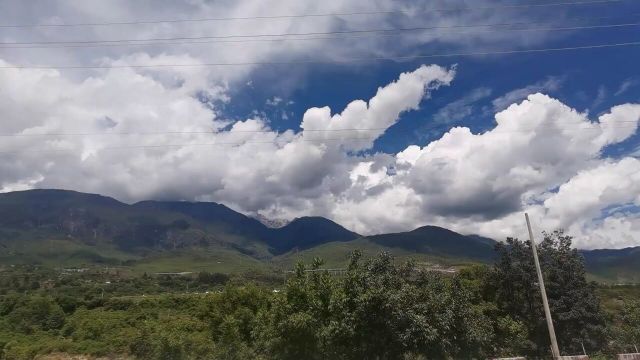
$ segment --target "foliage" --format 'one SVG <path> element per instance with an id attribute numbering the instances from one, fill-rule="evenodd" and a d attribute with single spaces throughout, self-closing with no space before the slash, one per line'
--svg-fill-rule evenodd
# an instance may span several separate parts
<path id="1" fill-rule="evenodd" d="M 559 347 L 563 353 L 575 354 L 582 353 L 582 345 L 590 352 L 597 351 L 606 347 L 606 331 L 605 316 L 595 292 L 595 284 L 587 282 L 583 258 L 576 250 L 571 248 L 571 237 L 566 235 L 560 230 L 552 233 L 544 233 L 544 238 L 538 248 L 539 257 Z M 497 245 L 499 257 L 494 267 L 495 300 L 500 313 L 526 326 L 528 342 L 522 350 L 533 356 L 543 356 L 548 353 L 550 342 L 547 329 L 533 260 L 530 242 L 509 238 L 506 243 Z"/>
<path id="2" fill-rule="evenodd" d="M 327 272 L 315 271 L 321 263 L 316 260 L 308 273 L 302 265 L 297 266 L 295 277 L 290 280 L 285 293 L 274 301 L 273 310 L 265 316 L 260 342 L 265 351 L 274 358 L 291 359 L 313 359 L 324 358 L 347 359 L 395 359 L 410 355 L 414 356 L 421 355 L 431 358 L 462 358 L 483 356 L 488 348 L 491 329 L 486 326 L 487 321 L 476 307 L 469 305 L 470 293 L 455 279 L 448 279 L 441 275 L 419 271 L 412 262 L 399 266 L 395 265 L 391 256 L 385 253 L 362 263 L 358 252 L 352 255 L 348 271 L 343 281 L 334 281 Z"/>
<path id="3" fill-rule="evenodd" d="M 0 287 L 0 359 L 32 359 L 40 354 L 55 352 L 109 357 L 123 355 L 143 359 L 462 359 L 525 355 L 532 358 L 548 354 L 548 337 L 529 243 L 510 238 L 504 245 L 498 245 L 495 266 L 478 265 L 466 267 L 456 274 L 439 273 L 412 261 L 400 262 L 387 253 L 365 259 L 359 251 L 352 252 L 347 268 L 337 275 L 323 269 L 323 261 L 317 258 L 307 265 L 299 263 L 284 285 L 270 274 L 250 273 L 245 278 L 205 272 L 186 276 L 115 275 L 109 272 L 54 273 L 52 269 L 25 266 L 5 269 Z M 593 284 L 586 281 L 582 258 L 571 246 L 571 238 L 560 232 L 546 234 L 539 251 L 556 330 L 563 354 L 581 353 L 582 343 L 590 354 L 631 350 L 631 345 L 640 341 L 640 305 L 635 288 L 601 287 L 597 293 L 605 296 L 606 312 L 602 309 Z"/>
<path id="4" fill-rule="evenodd" d="M 638 350 L 631 345 L 640 344 L 640 300 L 632 300 L 624 303 L 620 313 L 619 313 L 614 316 L 614 324 L 612 328 L 612 347 L 621 352 L 637 351 Z"/>

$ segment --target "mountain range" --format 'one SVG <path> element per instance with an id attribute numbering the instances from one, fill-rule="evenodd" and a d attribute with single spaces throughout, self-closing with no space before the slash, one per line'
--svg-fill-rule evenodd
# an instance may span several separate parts
<path id="1" fill-rule="evenodd" d="M 278 227 L 267 226 L 259 220 L 237 212 L 221 204 L 210 202 L 162 201 L 144 201 L 132 204 L 123 203 L 109 197 L 72 191 L 40 189 L 5 193 L 0 194 L 0 265 L 18 263 L 38 263 L 68 266 L 86 264 L 125 265 L 147 271 L 160 270 L 198 270 L 235 271 L 259 268 L 290 266 L 293 262 L 319 256 L 330 264 L 343 265 L 349 252 L 356 249 L 368 252 L 389 251 L 400 257 L 413 257 L 425 262 L 453 265 L 477 262 L 490 263 L 494 256 L 495 240 L 475 235 L 463 235 L 438 226 L 425 226 L 406 232 L 362 236 L 328 219 L 321 217 L 300 217 Z M 597 279 L 620 282 L 640 281 L 640 247 L 626 249 L 582 251 L 589 271 Z"/>

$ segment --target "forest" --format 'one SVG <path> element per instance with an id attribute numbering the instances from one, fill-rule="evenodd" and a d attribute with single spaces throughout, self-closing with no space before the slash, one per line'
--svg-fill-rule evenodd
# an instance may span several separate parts
<path id="1" fill-rule="evenodd" d="M 517 356 L 532 358 L 550 358 L 549 340 L 529 242 L 511 238 L 496 246 L 496 262 L 492 265 L 472 265 L 452 274 L 425 269 L 416 261 L 399 261 L 386 252 L 366 259 L 358 250 L 351 254 L 347 268 L 337 274 L 324 270 L 322 258 L 307 264 L 299 263 L 284 280 L 281 274 L 250 273 L 240 276 L 204 272 L 190 276 L 157 275 L 123 276 L 107 272 L 98 274 L 79 270 L 74 273 L 58 273 L 52 269 L 29 266 L 6 267 L 0 274 L 0 359 L 33 359 L 48 354 L 77 354 L 145 359 L 466 359 Z M 612 358 L 616 353 L 633 351 L 640 339 L 640 287 L 601 285 L 587 281 L 583 256 L 571 246 L 571 238 L 560 231 L 546 233 L 538 249 L 558 341 L 563 356 L 587 353 L 593 358 Z"/>

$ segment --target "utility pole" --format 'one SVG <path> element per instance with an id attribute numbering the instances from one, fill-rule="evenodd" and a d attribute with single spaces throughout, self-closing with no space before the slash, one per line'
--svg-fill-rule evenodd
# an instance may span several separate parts
<path id="1" fill-rule="evenodd" d="M 532 231 L 529 218 L 527 213 L 525 213 L 525 217 L 526 221 L 531 244 L 534 260 L 535 265 L 542 298 L 545 315 L 549 333 L 551 344 L 552 355 L 554 359 L 560 359 L 560 353 L 556 338 L 554 327 L 553 325 L 544 283 L 543 276 L 540 266 L 535 242 Z"/>

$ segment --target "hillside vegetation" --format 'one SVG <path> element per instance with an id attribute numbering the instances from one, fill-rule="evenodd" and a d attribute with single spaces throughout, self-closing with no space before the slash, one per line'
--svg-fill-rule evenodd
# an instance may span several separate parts
<path id="1" fill-rule="evenodd" d="M 352 252 L 345 271 L 336 275 L 322 270 L 326 265 L 318 257 L 308 264 L 298 263 L 285 283 L 277 277 L 250 278 L 203 272 L 189 276 L 129 276 L 115 272 L 93 273 L 74 272 L 57 274 L 49 269 L 17 266 L 5 270 L 0 280 L 0 348 L 5 359 L 30 359 L 43 354 L 53 354 L 53 358 L 68 358 L 73 354 L 145 359 L 453 359 L 525 355 L 531 358 L 549 356 L 549 344 L 528 244 L 511 238 L 506 245 L 498 246 L 495 264 L 466 267 L 454 275 L 426 270 L 414 262 L 402 262 L 385 253 L 366 258 L 358 251 Z M 540 250 L 554 322 L 563 354 L 581 354 L 583 344 L 589 355 L 602 357 L 629 350 L 640 338 L 640 309 L 635 288 L 597 288 L 586 280 L 583 259 L 570 245 L 570 238 L 560 232 L 546 235 Z"/>

